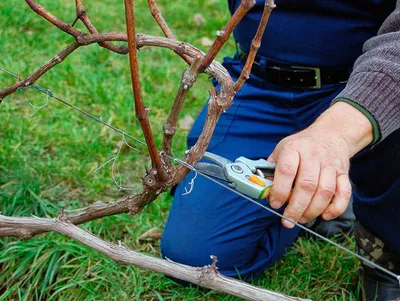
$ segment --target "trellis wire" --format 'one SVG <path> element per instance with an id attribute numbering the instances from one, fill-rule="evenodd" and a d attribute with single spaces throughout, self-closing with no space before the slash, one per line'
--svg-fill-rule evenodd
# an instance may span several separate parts
<path id="1" fill-rule="evenodd" d="M 193 171 L 197 174 L 230 191 L 277 216 L 291 223 L 305 231 L 321 239 L 330 244 L 355 257 L 367 264 L 376 268 L 398 280 L 400 287 L 400 276 L 389 270 L 369 260 L 339 244 L 331 240 L 308 228 L 303 225 L 292 220 L 266 206 L 247 196 L 209 176 L 196 169 L 195 167 L 181 160 L 181 159 L 172 157 L 161 151 L 160 154 L 179 164 L 180 164 Z M 53 95 L 53 93 L 48 89 L 35 85 L 34 85 L 23 88 L 24 89 L 30 87 L 34 88 L 54 99 L 85 115 L 87 117 L 98 122 L 123 135 L 132 139 L 140 144 L 146 146 L 146 143 L 107 123 L 85 111 L 71 104 L 64 100 Z M 18 76 L 13 73 L 2 68 L 0 70 L 18 79 Z M 111 159 L 102 165 L 103 166 L 114 159 Z M 193 188 L 193 180 L 192 182 L 190 192 Z"/>

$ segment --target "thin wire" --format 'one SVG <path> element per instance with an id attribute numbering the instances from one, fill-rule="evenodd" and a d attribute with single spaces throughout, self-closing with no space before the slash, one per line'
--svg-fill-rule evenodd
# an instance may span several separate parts
<path id="1" fill-rule="evenodd" d="M 18 91 L 23 90 L 29 88 L 33 88 L 64 104 L 81 113 L 87 117 L 94 120 L 115 131 L 118 132 L 124 136 L 128 137 L 133 140 L 147 147 L 146 143 L 111 125 L 107 123 L 85 111 L 58 97 L 54 96 L 51 90 L 37 85 L 32 85 L 30 86 L 22 87 L 16 90 Z M 14 77 L 14 78 L 18 78 L 19 77 L 15 74 L 0 67 L 0 71 L 2 71 Z"/>
<path id="2" fill-rule="evenodd" d="M 146 143 L 142 141 L 115 127 L 110 124 L 107 123 L 95 116 L 94 116 L 87 112 L 53 95 L 48 95 L 52 98 L 55 99 L 60 102 L 83 114 L 87 117 L 94 120 L 115 131 L 129 138 L 142 145 L 146 146 Z M 41 92 L 44 93 L 46 92 Z"/>
<path id="3" fill-rule="evenodd" d="M 146 143 L 107 123 L 85 111 L 77 107 L 62 99 L 57 97 L 52 93 L 50 89 L 45 88 L 38 85 L 31 85 L 24 87 L 18 88 L 17 91 L 18 92 L 25 89 L 33 88 L 45 94 L 46 96 L 46 103 L 42 106 L 38 107 L 29 102 L 30 106 L 36 109 L 30 116 L 31 117 L 38 111 L 48 105 L 48 97 L 55 99 L 65 105 L 66 105 L 92 119 L 104 125 L 121 134 L 122 134 L 124 143 L 126 145 L 131 149 L 139 152 L 139 150 L 133 147 L 126 141 L 126 136 L 133 140 L 141 144 L 146 146 Z M 117 155 L 112 158 L 104 163 L 94 170 L 93 174 L 102 168 L 112 161 L 111 172 L 111 176 L 114 183 L 118 188 L 117 189 L 118 191 L 125 190 L 132 190 L 132 187 L 127 187 L 121 186 L 122 182 L 117 162 L 118 161 L 118 157 L 121 151 L 123 144 L 119 147 Z M 18 79 L 17 75 L 2 68 L 0 70 Z M 116 178 L 114 170 L 116 169 L 118 180 L 118 182 Z"/>
<path id="4" fill-rule="evenodd" d="M 146 143 L 142 141 L 115 127 L 107 123 L 85 111 L 61 99 L 55 96 L 49 96 L 51 97 L 66 105 L 79 112 L 83 114 L 89 118 L 94 120 L 115 131 L 137 142 L 142 145 L 146 146 Z"/>
<path id="5" fill-rule="evenodd" d="M 14 77 L 14 78 L 18 78 L 19 77 L 15 74 L 11 72 L 0 67 L 0 71 L 4 71 L 3 72 L 8 74 Z"/>
<path id="6" fill-rule="evenodd" d="M 363 257 L 341 245 L 325 237 L 290 219 L 245 195 L 205 174 L 198 170 L 193 166 L 179 159 L 170 156 L 161 151 L 160 154 L 178 163 L 199 174 L 205 178 L 226 189 L 236 194 L 258 206 L 276 215 L 300 228 L 305 231 L 319 238 L 349 254 L 368 264 L 397 279 L 400 287 L 400 276 L 389 270 Z M 43 93 L 48 95 L 52 98 L 57 100 L 62 103 L 83 114 L 87 117 L 94 120 L 115 131 L 120 133 L 124 136 L 128 137 L 141 144 L 146 146 L 146 143 L 107 123 L 85 111 L 53 95 L 50 90 L 39 86 L 29 86 L 24 88 L 32 87 Z M 17 78 L 18 77 L 14 74 L 1 68 L 0 70 Z M 103 164 L 103 166 L 112 160 L 112 159 Z"/>

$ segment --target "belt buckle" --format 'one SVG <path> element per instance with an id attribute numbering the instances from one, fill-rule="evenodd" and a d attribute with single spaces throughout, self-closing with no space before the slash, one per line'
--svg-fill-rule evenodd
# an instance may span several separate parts
<path id="1" fill-rule="evenodd" d="M 321 77 L 321 73 L 320 68 L 316 67 L 312 67 L 298 66 L 290 66 L 293 68 L 308 70 L 311 70 L 315 72 L 315 80 L 316 84 L 314 86 L 310 86 L 306 88 L 313 89 L 321 89 L 322 85 Z"/>

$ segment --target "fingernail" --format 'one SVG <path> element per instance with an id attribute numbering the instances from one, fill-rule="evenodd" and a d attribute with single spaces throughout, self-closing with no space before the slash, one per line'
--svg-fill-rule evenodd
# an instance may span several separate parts
<path id="1" fill-rule="evenodd" d="M 308 219 L 304 217 L 301 217 L 299 221 L 299 223 L 304 224 L 306 224 L 308 221 Z"/>
<path id="2" fill-rule="evenodd" d="M 333 217 L 331 213 L 325 213 L 323 216 L 324 219 L 327 220 L 331 220 Z"/>
<path id="3" fill-rule="evenodd" d="M 294 226 L 295 225 L 291 222 L 287 220 L 283 220 L 283 222 L 282 222 L 285 227 L 289 229 L 292 229 Z"/>
<path id="4" fill-rule="evenodd" d="M 279 209 L 281 206 L 281 204 L 277 201 L 272 201 L 271 206 L 271 207 L 275 209 Z"/>

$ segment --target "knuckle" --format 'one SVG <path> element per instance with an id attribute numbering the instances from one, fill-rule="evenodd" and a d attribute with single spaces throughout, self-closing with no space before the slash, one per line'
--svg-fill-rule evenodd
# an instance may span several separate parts
<path id="1" fill-rule="evenodd" d="M 313 199 L 307 209 L 303 215 L 304 216 L 311 220 L 315 218 L 325 211 L 324 210 L 328 207 L 329 203 L 329 201 L 326 201 L 322 200 L 318 197 Z"/>
<path id="2" fill-rule="evenodd" d="M 336 171 L 340 174 L 347 173 L 350 167 L 350 162 L 347 158 L 345 159 L 335 153 L 335 154 L 330 153 L 324 159 L 321 163 L 322 168 L 324 168 L 331 169 Z"/>
<path id="3" fill-rule="evenodd" d="M 284 149 L 287 151 L 292 151 L 296 149 L 296 144 L 297 144 L 295 139 L 291 138 L 293 139 L 289 139 L 285 141 Z"/>
<path id="4" fill-rule="evenodd" d="M 336 158 L 332 157 L 328 157 L 328 158 L 322 161 L 321 164 L 321 168 L 324 169 L 336 171 L 337 169 Z"/>
<path id="5" fill-rule="evenodd" d="M 316 179 L 312 178 L 304 178 L 306 179 L 301 179 L 298 184 L 298 187 L 302 190 L 310 194 L 315 192 L 317 188 L 318 183 Z"/>
<path id="6" fill-rule="evenodd" d="M 349 160 L 343 160 L 337 157 L 333 163 L 335 167 L 340 174 L 347 173 L 348 169 L 349 171 L 350 164 Z"/>
<path id="7" fill-rule="evenodd" d="M 292 165 L 287 163 L 283 163 L 280 167 L 280 172 L 283 176 L 288 177 L 294 177 L 296 174 L 296 168 Z"/>
<path id="8" fill-rule="evenodd" d="M 334 195 L 335 191 L 334 187 L 330 186 L 323 186 L 319 187 L 319 192 L 318 192 L 324 200 L 331 200 Z"/>

